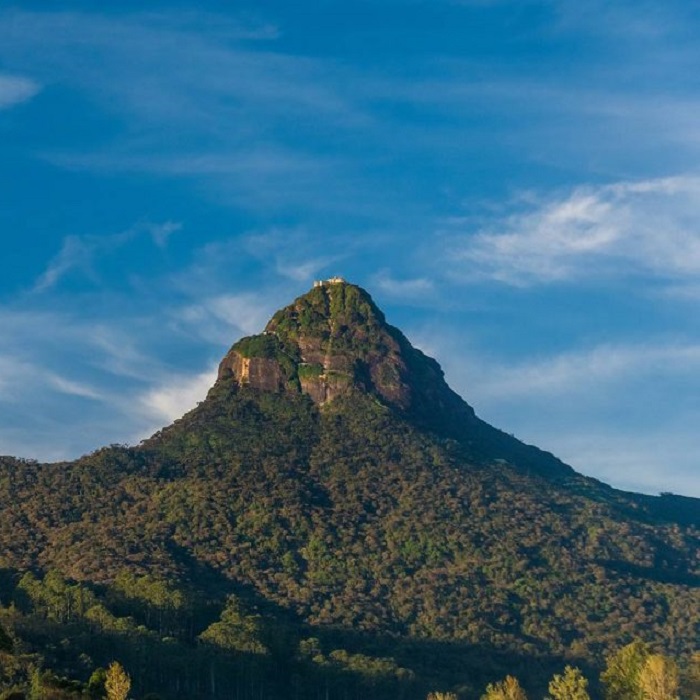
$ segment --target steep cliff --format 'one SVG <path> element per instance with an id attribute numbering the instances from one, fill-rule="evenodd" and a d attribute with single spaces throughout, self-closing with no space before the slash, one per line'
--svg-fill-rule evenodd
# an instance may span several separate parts
<path id="1" fill-rule="evenodd" d="M 356 390 L 373 395 L 383 403 L 405 413 L 422 414 L 456 410 L 468 416 L 474 413 L 445 383 L 443 372 L 437 363 L 412 346 L 401 331 L 387 323 L 382 313 L 365 290 L 342 280 L 320 284 L 274 315 L 261 335 L 244 338 L 234 345 L 219 366 L 219 382 L 234 382 L 266 391 L 301 392 L 309 395 L 316 404 L 323 405 L 340 395 Z"/>

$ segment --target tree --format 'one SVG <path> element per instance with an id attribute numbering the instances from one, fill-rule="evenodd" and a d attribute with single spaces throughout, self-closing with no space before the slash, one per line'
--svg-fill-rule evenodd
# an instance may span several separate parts
<path id="1" fill-rule="evenodd" d="M 639 687 L 643 700 L 678 700 L 679 676 L 677 666 L 674 661 L 660 654 L 655 654 L 648 657 L 639 674 Z"/>
<path id="2" fill-rule="evenodd" d="M 105 691 L 105 684 L 107 676 L 107 670 L 101 667 L 99 667 L 94 670 L 89 679 L 87 685 L 87 690 L 90 697 L 95 698 L 103 698 Z"/>
<path id="3" fill-rule="evenodd" d="M 692 700 L 700 700 L 700 651 L 696 651 L 691 656 L 689 660 L 683 676 L 683 684 L 682 697 Z"/>
<path id="4" fill-rule="evenodd" d="M 115 661 L 110 664 L 107 670 L 105 685 L 107 700 L 127 700 L 128 694 L 131 687 L 131 680 L 122 665 Z"/>
<path id="5" fill-rule="evenodd" d="M 607 657 L 605 669 L 601 675 L 601 681 L 604 687 L 604 697 L 608 700 L 642 700 L 639 682 L 639 675 L 650 654 L 647 645 L 638 640 L 636 640 Z"/>
<path id="6" fill-rule="evenodd" d="M 515 677 L 508 675 L 503 681 L 493 684 L 488 685 L 484 695 L 482 695 L 481 700 L 527 700 L 526 694 Z"/>
<path id="7" fill-rule="evenodd" d="M 427 700 L 457 700 L 457 696 L 453 693 L 449 692 L 434 692 L 428 694 Z"/>
<path id="8" fill-rule="evenodd" d="M 579 669 L 570 666 L 566 666 L 563 675 L 555 674 L 548 686 L 550 700 L 589 700 L 589 695 L 587 691 L 588 682 Z"/>
<path id="9" fill-rule="evenodd" d="M 43 696 L 43 683 L 41 670 L 35 666 L 31 671 L 28 698 L 30 700 L 40 700 Z"/>
<path id="10" fill-rule="evenodd" d="M 260 615 L 246 613 L 236 595 L 230 595 L 222 612 L 219 621 L 212 624 L 199 636 L 201 640 L 227 650 L 256 654 L 267 654 L 268 650 L 262 639 L 263 633 L 262 619 Z"/>

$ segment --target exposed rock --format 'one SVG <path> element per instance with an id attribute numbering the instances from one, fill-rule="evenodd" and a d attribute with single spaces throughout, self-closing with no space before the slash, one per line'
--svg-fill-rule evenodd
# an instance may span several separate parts
<path id="1" fill-rule="evenodd" d="M 238 352 L 232 349 L 220 363 L 218 374 L 219 379 L 234 378 L 240 385 L 248 385 L 264 391 L 278 392 L 285 389 L 285 380 L 279 364 L 276 359 L 257 357 L 245 357 Z"/>
<path id="2" fill-rule="evenodd" d="M 273 316 L 263 334 L 242 339 L 233 346 L 219 367 L 219 381 L 231 381 L 265 391 L 281 392 L 286 391 L 307 393 L 315 403 L 322 405 L 349 391 L 356 390 L 375 395 L 379 400 L 401 411 L 427 415 L 436 411 L 443 413 L 456 410 L 462 415 L 472 410 L 446 385 L 439 364 L 415 349 L 398 329 L 386 323 L 384 316 L 365 290 L 343 281 L 335 281 L 331 284 L 319 284 Z"/>

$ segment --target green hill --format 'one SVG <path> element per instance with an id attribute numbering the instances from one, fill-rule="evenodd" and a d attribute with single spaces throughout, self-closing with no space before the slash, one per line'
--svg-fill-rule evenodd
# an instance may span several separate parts
<path id="1" fill-rule="evenodd" d="M 3 655 L 5 686 L 20 683 L 39 660 L 59 673 L 86 680 L 95 668 L 119 657 L 132 675 L 138 697 L 151 690 L 165 697 L 308 698 L 424 698 L 428 689 L 451 688 L 473 697 L 486 683 L 512 672 L 537 693 L 565 661 L 593 671 L 607 651 L 638 637 L 682 659 L 694 651 L 700 634 L 700 500 L 670 496 L 650 497 L 621 492 L 579 474 L 553 457 L 487 425 L 445 384 L 441 369 L 389 324 L 364 289 L 342 282 L 317 286 L 272 317 L 263 334 L 239 340 L 222 361 L 217 382 L 200 406 L 137 447 L 110 446 L 71 463 L 45 464 L 0 458 L 1 624 L 15 646 Z"/>

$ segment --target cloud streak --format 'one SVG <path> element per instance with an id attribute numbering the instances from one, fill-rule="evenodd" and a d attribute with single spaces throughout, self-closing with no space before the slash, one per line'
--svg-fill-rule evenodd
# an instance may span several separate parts
<path id="1" fill-rule="evenodd" d="M 696 377 L 700 368 L 700 343 L 658 343 L 644 345 L 604 344 L 585 351 L 567 352 L 537 360 L 499 366 L 488 363 L 475 373 L 473 388 L 483 400 L 516 398 L 522 396 L 538 396 L 543 398 L 552 396 L 573 397 L 593 393 L 601 397 L 610 396 L 613 392 L 612 386 L 624 384 L 632 379 L 647 378 L 660 375 L 681 377 L 685 376 Z"/>
<path id="2" fill-rule="evenodd" d="M 101 235 L 69 235 L 63 240 L 60 251 L 50 260 L 44 271 L 35 282 L 33 291 L 37 293 L 45 292 L 55 286 L 71 272 L 79 272 L 95 282 L 99 279 L 94 265 L 101 257 L 111 255 L 142 234 L 149 235 L 157 247 L 164 249 L 171 235 L 183 228 L 180 223 L 168 221 L 158 224 L 139 224 L 120 233 Z"/>
<path id="3" fill-rule="evenodd" d="M 216 376 L 216 368 L 211 369 L 194 375 L 179 375 L 170 377 L 157 386 L 150 389 L 137 399 L 140 404 L 145 415 L 159 427 L 166 423 L 171 422 L 196 406 L 197 402 L 204 400 L 208 391 L 214 383 Z M 146 432 L 141 435 L 142 439 L 148 436 L 151 432 Z"/>
<path id="4" fill-rule="evenodd" d="M 562 196 L 544 201 L 527 202 L 517 211 L 475 233 L 454 238 L 451 253 L 452 271 L 467 278 L 488 278 L 511 285 L 521 286 L 557 282 L 578 282 L 602 279 L 620 275 L 648 275 L 669 281 L 683 279 L 691 281 L 700 277 L 700 231 L 696 223 L 700 218 L 700 178 L 692 175 L 636 182 L 621 182 L 610 185 L 579 187 Z"/>
<path id="5" fill-rule="evenodd" d="M 14 106 L 30 100 L 40 92 L 41 87 L 38 83 L 31 79 L 24 77 L 0 74 L 0 110 L 8 109 Z"/>

